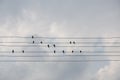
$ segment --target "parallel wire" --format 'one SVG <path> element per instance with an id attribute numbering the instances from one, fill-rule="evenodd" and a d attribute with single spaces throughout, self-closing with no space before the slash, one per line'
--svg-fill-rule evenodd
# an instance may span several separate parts
<path id="1" fill-rule="evenodd" d="M 11 55 L 13 56 L 9 55 L 0 55 L 0 57 L 79 57 L 88 56 L 86 57 L 90 56 L 88 57 L 96 56 L 100 57 L 101 56 L 115 56 L 120 57 L 120 55 L 24 55 L 26 56 L 22 55 Z"/>
<path id="2" fill-rule="evenodd" d="M 105 59 L 107 60 L 0 60 L 0 62 L 53 62 L 51 63 L 56 62 L 71 62 L 69 63 L 78 62 L 111 62 L 109 61 L 114 62 L 120 62 L 120 60 L 117 60 L 113 59 L 115 60 L 111 60 Z"/>
<path id="3" fill-rule="evenodd" d="M 47 45 L 0 45 L 0 46 L 7 47 L 47 47 Z M 120 46 L 66 46 L 63 45 L 59 46 L 54 46 L 57 47 L 120 47 Z M 49 45 L 49 47 L 54 47 L 50 45 Z"/>
<path id="4" fill-rule="evenodd" d="M 24 38 L 33 39 L 37 38 L 44 39 L 115 39 L 115 38 L 119 39 L 120 37 L 39 37 L 33 36 L 29 37 L 15 36 L 0 36 L 0 38 Z M 120 60 L 116 59 L 118 60 L 0 60 L 0 62 L 94 62 L 99 61 L 99 62 L 103 61 L 101 62 L 108 61 L 120 61 Z M 16 55 L 11 55 L 13 56 L 9 55 L 0 55 L 0 57 L 64 57 L 73 56 L 77 57 L 82 56 L 117 56 L 119 57 L 120 55 L 30 55 L 32 56 L 28 55 L 26 56 L 18 55 L 20 56 Z M 46 46 L 36 45 L 0 45 L 2 47 L 47 47 L 47 45 Z M 119 48 L 120 46 L 66 46 L 62 45 L 64 46 L 54 46 L 57 47 L 117 47 Z M 0 42 L 1 43 L 25 43 L 32 44 L 32 42 Z M 79 44 L 77 43 L 82 44 L 88 44 L 97 43 L 95 42 L 75 42 L 75 43 Z M 108 53 L 120 53 L 119 51 L 108 51 Z M 66 44 L 66 42 L 56 42 L 56 44 Z M 104 43 L 110 44 L 110 42 L 101 42 Z M 48 43 L 49 42 L 45 43 L 43 42 L 44 44 L 50 44 L 50 42 Z M 32 51 L 30 51 L 27 53 L 32 53 Z M 93 53 L 91 52 L 87 51 L 89 52 L 85 51 L 88 53 Z M 97 52 L 100 53 L 106 53 L 104 52 Z M 35 53 L 40 53 L 39 51 Z M 118 45 L 120 42 L 117 42 Z M 0 52 L 0 53 L 4 53 L 5 52 Z M 17 53 L 21 53 L 19 52 L 14 52 Z M 36 44 L 35 42 L 34 44 Z M 46 53 L 48 53 L 47 51 Z M 82 51 L 81 53 L 83 53 Z M 94 53 L 96 53 L 95 51 Z"/>
<path id="5" fill-rule="evenodd" d="M 79 53 L 79 54 L 85 54 L 86 53 L 87 54 L 87 53 L 120 53 L 120 51 L 82 51 L 81 49 L 80 51 L 74 51 L 74 50 L 71 50 L 71 51 L 66 51 L 64 50 L 64 53 L 72 53 L 73 54 Z M 55 50 L 55 54 L 57 54 L 57 53 L 63 53 L 62 49 L 61 51 L 56 51 L 55 49 L 54 51 L 26 51 L 24 50 L 24 53 L 33 53 L 34 54 L 34 53 L 54 53 Z M 0 51 L 0 53 L 12 53 L 12 51 Z M 14 50 L 14 53 L 23 53 L 23 51 L 16 51 Z M 73 52 L 72 51 L 73 51 Z M 81 51 L 81 52 L 80 52 Z"/>
<path id="6" fill-rule="evenodd" d="M 107 39 L 120 38 L 120 37 L 45 37 L 33 36 L 29 37 L 17 36 L 0 36 L 0 38 L 37 38 L 50 39 Z"/>

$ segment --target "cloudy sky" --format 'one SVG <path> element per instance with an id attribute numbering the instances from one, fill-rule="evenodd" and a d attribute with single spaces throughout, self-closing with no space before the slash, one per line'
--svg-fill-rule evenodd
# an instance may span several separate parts
<path id="1" fill-rule="evenodd" d="M 118 37 L 120 34 L 120 0 L 0 0 L 0 36 L 28 36 L 35 35 L 45 37 L 89 37 Z M 13 63 L 8 63 L 0 62 L 0 80 L 120 80 L 120 75 L 119 77 L 120 69 L 120 62 L 112 62 L 108 61 L 110 62 L 92 62 L 66 63 L 46 63 L 21 63 L 17 62 Z M 113 40 L 109 40 L 114 42 L 119 41 L 120 39 L 115 39 Z M 100 47 L 100 50 L 108 50 L 103 48 L 101 49 Z M 113 50 L 115 49 L 111 48 L 109 49 Z M 96 40 L 96 42 L 98 41 L 100 40 Z M 104 42 L 103 38 L 102 41 Z M 110 58 L 111 60 L 111 57 L 107 57 Z"/>

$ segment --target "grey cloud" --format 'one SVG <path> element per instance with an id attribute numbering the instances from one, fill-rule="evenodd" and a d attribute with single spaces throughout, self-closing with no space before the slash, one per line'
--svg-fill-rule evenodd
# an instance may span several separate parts
<path id="1" fill-rule="evenodd" d="M 96 76 L 95 80 L 102 80 L 100 79 L 105 80 L 107 79 L 112 80 L 119 80 L 120 79 L 119 74 L 119 69 L 120 65 L 119 67 L 119 62 L 114 63 L 114 62 L 109 63 L 111 64 L 104 66 L 106 67 L 101 68 L 96 75 Z"/>
<path id="2" fill-rule="evenodd" d="M 31 35 L 36 34 L 36 36 L 57 36 L 55 37 L 64 36 L 78 36 L 76 37 L 85 36 L 101 36 L 99 37 L 108 36 L 117 36 L 119 35 L 120 25 L 119 20 L 120 22 L 119 15 L 120 12 L 119 7 L 119 1 L 117 0 L 97 0 L 99 1 L 93 0 L 42 0 L 0 0 L 0 35 L 18 35 L 27 36 Z M 48 80 L 62 80 L 60 79 L 67 80 L 90 80 L 90 78 L 94 76 L 98 71 L 98 70 L 102 68 L 106 65 L 108 65 L 108 63 L 60 63 L 9 63 L 8 65 L 4 65 L 8 63 L 0 63 L 0 74 L 0 79 L 3 80 L 11 80 L 15 79 L 20 80 L 37 80 L 41 79 Z M 101 74 L 104 73 L 105 72 L 100 72 L 102 73 L 97 76 L 100 76 L 96 78 L 102 77 L 105 78 L 105 76 Z M 119 76 L 115 74 L 113 79 L 119 79 Z M 118 73 L 116 69 L 114 73 Z"/>

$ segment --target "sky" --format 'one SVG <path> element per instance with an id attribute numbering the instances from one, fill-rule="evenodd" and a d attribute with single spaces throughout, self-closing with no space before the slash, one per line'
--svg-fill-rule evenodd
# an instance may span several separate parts
<path id="1" fill-rule="evenodd" d="M 45 37 L 98 37 L 119 37 L 120 33 L 120 0 L 0 0 L 0 36 L 29 36 L 33 35 Z M 120 73 L 120 62 L 114 62 L 108 61 L 110 62 L 93 62 L 83 63 L 85 62 L 77 63 L 48 63 L 50 62 L 42 63 L 18 63 L 20 62 L 8 63 L 0 62 L 0 80 L 120 80 L 119 71 Z M 108 50 L 105 48 L 94 48 L 94 50 L 103 50 L 101 51 Z M 120 40 L 118 39 L 114 39 L 109 41 L 115 42 Z M 102 39 L 99 39 L 95 41 L 99 41 L 103 42 L 106 40 Z M 108 48 L 112 50 L 117 50 L 113 48 L 112 48 Z M 112 58 L 110 57 L 106 57 L 110 59 Z M 114 43 L 110 45 L 115 45 Z M 2 38 L 0 41 L 3 41 Z M 6 39 L 6 41 L 10 41 L 8 40 Z M 106 54 L 108 53 L 103 53 Z"/>

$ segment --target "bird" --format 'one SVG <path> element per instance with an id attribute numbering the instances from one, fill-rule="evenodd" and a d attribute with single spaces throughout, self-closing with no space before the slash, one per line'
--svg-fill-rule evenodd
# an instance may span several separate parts
<path id="1" fill-rule="evenodd" d="M 81 53 L 82 53 L 81 49 L 80 52 Z"/>
<path id="2" fill-rule="evenodd" d="M 34 36 L 31 37 L 34 38 Z"/>
<path id="3" fill-rule="evenodd" d="M 73 41 L 73 44 L 75 44 L 75 41 Z"/>
<path id="4" fill-rule="evenodd" d="M 12 53 L 14 53 L 14 50 L 12 50 Z"/>
<path id="5" fill-rule="evenodd" d="M 72 52 L 73 53 L 74 53 L 73 49 Z"/>
<path id="6" fill-rule="evenodd" d="M 42 44 L 44 42 L 41 41 L 40 43 Z"/>
<path id="7" fill-rule="evenodd" d="M 55 53 L 56 53 L 55 49 L 54 52 Z"/>
<path id="8" fill-rule="evenodd" d="M 62 52 L 65 53 L 64 49 Z"/>
<path id="9" fill-rule="evenodd" d="M 53 46 L 56 47 L 55 43 Z"/>
<path id="10" fill-rule="evenodd" d="M 49 43 L 48 46 L 47 44 L 48 48 L 50 47 Z"/>
<path id="11" fill-rule="evenodd" d="M 33 45 L 35 42 L 36 41 L 33 41 Z"/>
<path id="12" fill-rule="evenodd" d="M 24 50 L 22 50 L 22 53 L 24 53 Z"/>

